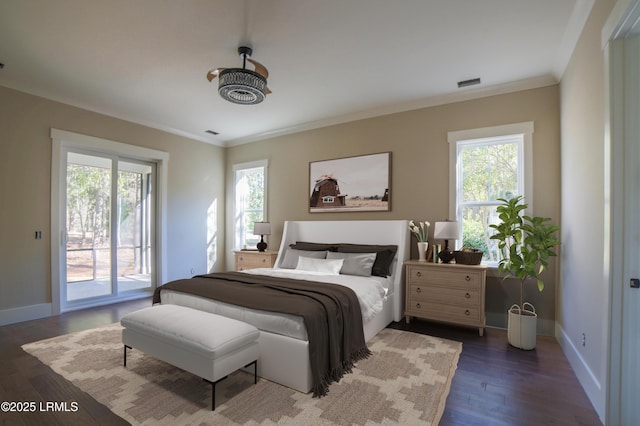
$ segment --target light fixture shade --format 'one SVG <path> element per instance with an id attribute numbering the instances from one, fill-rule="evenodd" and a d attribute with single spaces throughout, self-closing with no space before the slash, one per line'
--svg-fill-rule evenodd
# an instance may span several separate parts
<path id="1" fill-rule="evenodd" d="M 254 225 L 254 229 L 253 234 L 256 235 L 271 235 L 270 222 L 255 222 Z"/>
<path id="2" fill-rule="evenodd" d="M 434 228 L 434 239 L 441 240 L 455 240 L 459 239 L 459 229 L 457 221 L 443 221 L 441 222 L 436 222 Z"/>
<path id="3" fill-rule="evenodd" d="M 265 77 L 251 70 L 238 68 L 228 68 L 221 71 L 219 75 L 219 93 L 222 98 L 236 104 L 256 104 L 260 103 L 265 99 L 267 83 Z"/>

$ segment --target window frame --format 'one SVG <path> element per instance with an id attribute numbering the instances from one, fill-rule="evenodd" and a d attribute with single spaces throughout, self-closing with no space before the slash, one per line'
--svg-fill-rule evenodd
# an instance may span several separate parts
<path id="1" fill-rule="evenodd" d="M 519 145 L 518 155 L 523 159 L 519 161 L 518 180 L 518 187 L 519 195 L 523 195 L 528 206 L 524 214 L 529 214 L 533 209 L 533 149 L 532 145 L 534 129 L 534 121 L 529 121 L 504 125 L 448 132 L 449 154 L 449 219 L 458 221 L 460 239 L 454 242 L 455 249 L 459 248 L 462 240 L 463 231 L 462 226 L 462 209 L 460 204 L 462 184 L 462 171 L 458 161 L 460 150 L 465 147 L 473 145 L 481 146 L 499 143 L 512 137 L 522 136 L 522 141 Z M 482 261 L 490 267 L 497 267 L 498 262 L 490 262 Z M 483 203 L 484 206 L 492 203 Z"/>
<path id="2" fill-rule="evenodd" d="M 234 220 L 232 225 L 233 229 L 233 250 L 239 250 L 243 249 L 243 241 L 246 241 L 246 237 L 243 238 L 247 231 L 243 227 L 239 229 L 236 222 L 239 213 L 244 215 L 244 210 L 239 212 L 237 188 L 238 180 L 238 172 L 247 171 L 254 169 L 263 168 L 263 194 L 262 217 L 262 221 L 268 221 L 267 213 L 268 187 L 268 160 L 265 159 L 248 162 L 235 164 L 233 166 L 233 216 Z"/>

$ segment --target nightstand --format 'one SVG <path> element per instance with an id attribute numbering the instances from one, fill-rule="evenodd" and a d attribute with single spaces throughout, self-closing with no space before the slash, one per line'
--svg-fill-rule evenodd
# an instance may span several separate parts
<path id="1" fill-rule="evenodd" d="M 235 270 L 238 271 L 260 268 L 271 268 L 274 266 L 278 253 L 274 251 L 264 251 L 264 252 L 245 250 L 241 250 L 239 251 L 234 251 L 235 257 Z"/>
<path id="2" fill-rule="evenodd" d="M 479 328 L 479 336 L 483 336 L 486 323 L 485 308 L 485 296 L 486 266 L 480 265 L 445 264 L 414 261 L 405 261 L 406 273 L 405 291 L 406 295 L 405 316 L 407 324 L 414 317 Z"/>

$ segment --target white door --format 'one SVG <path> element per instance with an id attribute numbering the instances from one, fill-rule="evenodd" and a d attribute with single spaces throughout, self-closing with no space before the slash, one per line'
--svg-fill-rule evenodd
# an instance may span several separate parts
<path id="1" fill-rule="evenodd" d="M 64 220 L 64 257 L 61 261 L 61 296 L 63 310 L 94 305 L 131 297 L 134 293 L 149 292 L 154 288 L 154 260 L 155 176 L 155 164 L 124 158 L 111 154 L 70 149 L 65 151 L 65 174 L 66 190 L 61 194 L 64 198 L 60 203 L 64 211 L 60 215 Z"/>
<path id="2" fill-rule="evenodd" d="M 622 284 L 621 371 L 620 403 L 621 425 L 636 425 L 640 418 L 640 405 L 637 400 L 640 387 L 640 296 L 640 274 L 640 108 L 640 35 L 636 34 L 625 39 L 622 50 L 624 55 L 624 154 L 625 158 L 624 173 L 625 212 L 624 229 L 624 280 Z"/>

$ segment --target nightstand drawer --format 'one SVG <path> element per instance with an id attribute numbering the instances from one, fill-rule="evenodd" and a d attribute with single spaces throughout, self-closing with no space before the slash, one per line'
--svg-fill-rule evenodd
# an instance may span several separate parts
<path id="1" fill-rule="evenodd" d="M 240 255 L 237 260 L 237 265 L 247 267 L 247 268 L 251 267 L 255 268 L 264 267 L 269 267 L 270 265 L 269 259 L 264 257 L 260 257 L 244 256 Z"/>
<path id="2" fill-rule="evenodd" d="M 483 282 L 483 273 L 474 271 L 457 271 L 449 269 L 445 271 L 433 270 L 426 270 L 420 267 L 408 267 L 408 276 L 407 278 L 411 284 L 435 284 L 441 286 L 464 288 L 472 288 L 479 289 Z"/>
<path id="3" fill-rule="evenodd" d="M 480 311 L 478 307 L 469 306 L 467 307 L 419 301 L 412 301 L 408 307 L 407 314 L 423 318 L 450 322 L 475 324 L 479 322 L 481 318 Z"/>
<path id="4" fill-rule="evenodd" d="M 435 287 L 427 285 L 422 285 L 412 284 L 410 288 L 410 301 L 423 301 L 464 306 L 471 306 L 478 307 L 480 303 L 480 296 L 478 290 L 440 287 Z"/>
<path id="5" fill-rule="evenodd" d="M 277 256 L 277 252 L 242 251 L 235 251 L 235 270 L 238 271 L 261 268 L 272 268 L 275 262 Z"/>

